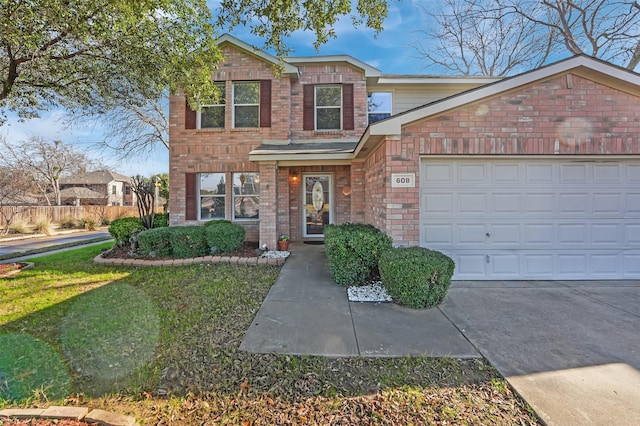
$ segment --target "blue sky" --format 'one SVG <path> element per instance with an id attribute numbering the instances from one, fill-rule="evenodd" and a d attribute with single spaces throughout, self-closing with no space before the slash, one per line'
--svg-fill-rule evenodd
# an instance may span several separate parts
<path id="1" fill-rule="evenodd" d="M 313 45 L 315 39 L 312 33 L 299 31 L 286 41 L 287 46 L 294 49 L 290 56 L 298 56 L 348 54 L 375 67 L 388 74 L 412 74 L 424 72 L 424 63 L 418 59 L 415 51 L 411 46 L 416 31 L 423 27 L 426 19 L 417 1 L 405 1 L 400 2 L 396 1 L 389 1 L 389 12 L 384 24 L 384 30 L 376 38 L 373 30 L 362 28 L 354 28 L 349 18 L 341 20 L 334 28 L 338 38 L 330 41 L 316 52 Z M 147 176 L 157 173 L 168 172 L 168 156 L 166 148 L 160 146 L 151 154 L 122 161 L 114 161 L 108 151 L 101 152 L 91 148 L 103 138 L 103 131 L 99 122 L 94 125 L 67 127 L 62 123 L 63 111 L 56 110 L 42 112 L 40 118 L 19 122 L 15 114 L 9 114 L 9 121 L 0 128 L 0 133 L 13 143 L 25 140 L 32 136 L 39 136 L 53 140 L 57 139 L 80 148 L 91 150 L 91 155 L 104 163 L 113 170 L 126 175 L 141 174 Z M 259 48 L 263 45 L 263 40 L 252 35 L 247 28 L 238 27 L 229 33 Z M 215 17 L 216 1 L 209 1 Z"/>

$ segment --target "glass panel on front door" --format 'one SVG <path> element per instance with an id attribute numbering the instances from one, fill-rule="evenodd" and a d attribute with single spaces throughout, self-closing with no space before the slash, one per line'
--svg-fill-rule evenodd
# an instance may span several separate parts
<path id="1" fill-rule="evenodd" d="M 331 195 L 330 191 L 331 185 L 331 180 L 329 175 L 304 176 L 304 200 L 305 212 L 304 237 L 322 237 L 324 232 L 324 226 L 331 223 Z"/>

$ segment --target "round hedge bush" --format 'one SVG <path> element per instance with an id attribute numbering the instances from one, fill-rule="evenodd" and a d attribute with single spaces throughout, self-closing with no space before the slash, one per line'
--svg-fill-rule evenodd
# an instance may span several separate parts
<path id="1" fill-rule="evenodd" d="M 402 247 L 385 251 L 381 256 L 379 262 L 379 269 L 383 286 L 396 303 L 414 308 L 430 308 L 439 305 L 444 299 L 450 285 L 455 266 L 454 261 L 443 253 L 420 247 Z"/>

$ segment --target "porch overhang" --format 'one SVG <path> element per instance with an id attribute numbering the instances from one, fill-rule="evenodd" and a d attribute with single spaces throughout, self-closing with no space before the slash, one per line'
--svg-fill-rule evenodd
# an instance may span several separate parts
<path id="1" fill-rule="evenodd" d="M 354 151 L 358 145 L 358 141 L 342 141 L 340 142 L 320 142 L 277 144 L 264 144 L 258 147 L 249 153 L 249 159 L 256 162 L 267 161 L 275 161 L 280 164 L 285 163 L 289 165 L 316 164 L 320 163 L 324 164 L 347 164 L 354 158 Z"/>

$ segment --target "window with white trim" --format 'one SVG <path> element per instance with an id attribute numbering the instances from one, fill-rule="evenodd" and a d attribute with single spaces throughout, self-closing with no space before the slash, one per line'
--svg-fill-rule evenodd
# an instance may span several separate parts
<path id="1" fill-rule="evenodd" d="M 315 87 L 315 126 L 316 130 L 341 130 L 342 126 L 342 89 L 341 85 L 319 85 Z"/>
<path id="2" fill-rule="evenodd" d="M 212 128 L 225 128 L 225 110 L 226 98 L 225 94 L 226 86 L 224 82 L 215 83 L 217 90 L 217 97 L 209 103 L 201 105 L 197 119 L 198 119 L 197 127 L 201 129 Z"/>
<path id="3" fill-rule="evenodd" d="M 259 219 L 259 173 L 249 172 L 244 172 L 240 173 L 233 173 L 233 220 L 250 220 Z"/>
<path id="4" fill-rule="evenodd" d="M 368 124 L 371 124 L 377 121 L 390 117 L 392 114 L 392 92 L 368 92 Z"/>
<path id="5" fill-rule="evenodd" d="M 198 185 L 200 220 L 220 219 L 225 219 L 225 213 L 226 178 L 224 173 L 199 173 Z"/>
<path id="6" fill-rule="evenodd" d="M 233 128 L 257 128 L 260 124 L 259 118 L 260 108 L 260 81 L 253 82 L 233 82 Z"/>

